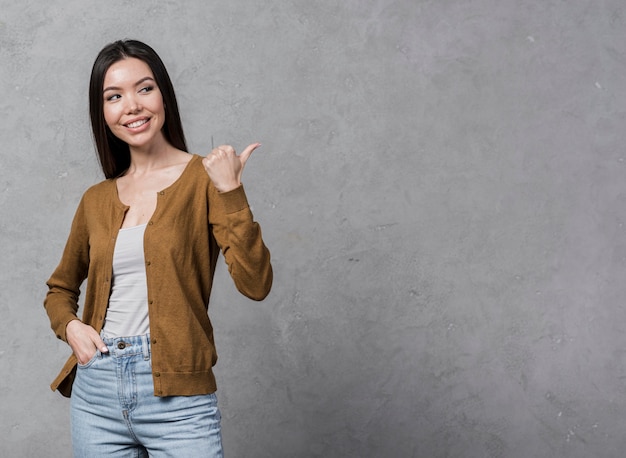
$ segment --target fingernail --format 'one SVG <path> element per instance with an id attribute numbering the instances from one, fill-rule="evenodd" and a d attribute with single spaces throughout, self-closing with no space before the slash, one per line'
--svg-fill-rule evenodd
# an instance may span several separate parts
<path id="1" fill-rule="evenodd" d="M 101 349 L 101 352 L 106 353 L 110 352 L 109 351 L 109 349 L 105 346 L 104 345 Z"/>

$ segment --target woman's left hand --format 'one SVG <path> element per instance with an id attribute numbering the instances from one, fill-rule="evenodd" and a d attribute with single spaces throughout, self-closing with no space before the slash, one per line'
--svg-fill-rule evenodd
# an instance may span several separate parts
<path id="1" fill-rule="evenodd" d="M 247 161 L 254 150 L 260 146 L 260 143 L 255 143 L 250 145 L 238 156 L 233 147 L 229 145 L 222 145 L 212 150 L 210 154 L 203 159 L 203 164 L 206 171 L 216 188 L 220 192 L 227 192 L 240 186 L 243 169 Z"/>

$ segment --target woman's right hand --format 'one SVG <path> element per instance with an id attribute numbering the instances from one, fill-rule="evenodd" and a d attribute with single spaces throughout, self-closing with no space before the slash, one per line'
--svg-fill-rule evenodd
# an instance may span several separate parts
<path id="1" fill-rule="evenodd" d="M 108 353 L 108 349 L 96 331 L 92 326 L 84 324 L 81 320 L 76 319 L 69 322 L 66 327 L 66 339 L 78 361 L 82 365 L 90 361 L 98 349 L 103 353 Z"/>

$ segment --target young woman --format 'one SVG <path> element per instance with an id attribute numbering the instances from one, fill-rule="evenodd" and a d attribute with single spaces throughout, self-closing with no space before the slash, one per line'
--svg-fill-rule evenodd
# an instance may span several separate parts
<path id="1" fill-rule="evenodd" d="M 60 263 L 47 283 L 49 288 L 44 304 L 56 336 L 69 344 L 73 353 L 50 387 L 71 398 L 71 428 L 75 457 L 167 456 L 188 457 L 222 457 L 220 416 L 215 395 L 216 385 L 212 369 L 217 360 L 212 327 L 207 312 L 215 266 L 221 250 L 237 289 L 252 300 L 263 300 L 270 291 L 272 280 L 271 256 L 262 239 L 259 225 L 254 221 L 241 182 L 242 168 L 259 143 L 250 144 L 239 156 L 231 146 L 218 146 L 206 157 L 188 154 L 174 91 L 164 64 L 152 48 L 138 41 L 128 40 L 109 44 L 98 54 L 92 70 L 89 92 L 91 122 L 97 150 L 106 180 L 88 189 L 80 201 Z M 87 282 L 82 319 L 77 318 L 79 289 L 86 278 Z"/>

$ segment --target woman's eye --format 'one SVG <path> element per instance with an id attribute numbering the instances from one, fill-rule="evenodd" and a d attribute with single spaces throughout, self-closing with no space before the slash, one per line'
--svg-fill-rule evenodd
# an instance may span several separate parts
<path id="1" fill-rule="evenodd" d="M 154 88 L 154 86 L 147 86 L 140 89 L 140 92 L 142 92 L 146 93 L 151 92 Z"/>
<path id="2" fill-rule="evenodd" d="M 118 94 L 114 94 L 106 97 L 106 101 L 112 101 L 116 100 L 120 98 L 120 95 Z"/>

